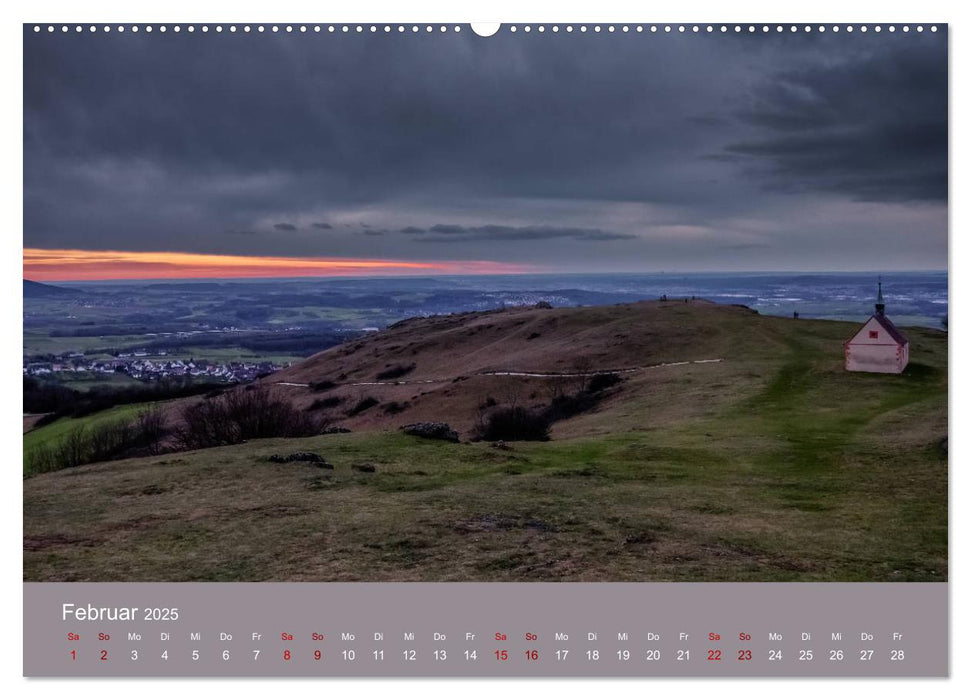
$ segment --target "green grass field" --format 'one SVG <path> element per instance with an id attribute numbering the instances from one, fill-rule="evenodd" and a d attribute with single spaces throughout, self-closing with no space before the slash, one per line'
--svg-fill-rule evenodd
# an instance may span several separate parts
<path id="1" fill-rule="evenodd" d="M 141 335 L 111 336 L 74 336 L 52 337 L 47 330 L 34 331 L 26 329 L 23 340 L 23 355 L 58 354 L 74 351 L 87 353 L 94 349 L 113 348 L 129 348 L 145 343 L 148 337 Z"/>
<path id="2" fill-rule="evenodd" d="M 304 580 L 947 581 L 947 335 L 910 328 L 912 365 L 900 376 L 843 372 L 838 344 L 855 324 L 770 319 L 752 332 L 784 331 L 768 350 L 747 335 L 746 350 L 719 363 L 645 372 L 625 381 L 617 397 L 587 414 L 555 426 L 551 442 L 515 443 L 505 450 L 482 443 L 449 444 L 384 431 L 274 440 L 90 466 L 35 477 L 24 481 L 24 580 Z M 332 471 L 301 464 L 270 464 L 270 453 L 315 450 L 337 467 Z M 352 469 L 361 462 L 375 465 L 374 474 Z"/>
<path id="3" fill-rule="evenodd" d="M 104 387 L 109 388 L 132 387 L 145 386 L 141 381 L 123 373 L 99 374 L 87 372 L 60 372 L 50 375 L 53 379 L 71 389 L 82 391 L 87 391 L 91 389 Z"/>
<path id="4" fill-rule="evenodd" d="M 111 359 L 113 357 L 105 353 L 92 353 L 93 350 L 112 348 L 123 350 L 138 349 L 158 340 L 156 336 L 140 336 L 136 335 L 104 337 L 50 337 L 47 333 L 31 332 L 24 333 L 23 355 L 60 354 L 71 351 L 85 352 L 87 360 Z M 188 345 L 177 352 L 161 355 L 151 353 L 140 359 L 169 360 L 193 358 L 225 362 L 231 361 L 252 362 L 261 362 L 265 361 L 283 364 L 301 360 L 301 356 L 284 353 L 262 353 L 235 346 L 221 347 L 206 346 L 200 347 Z"/>
<path id="5" fill-rule="evenodd" d="M 176 353 L 165 356 L 150 355 L 149 359 L 167 360 L 195 358 L 196 359 L 204 359 L 215 362 L 228 362 L 232 361 L 253 363 L 258 362 L 270 362 L 282 365 L 299 361 L 304 358 L 298 355 L 282 353 L 260 353 L 240 347 L 195 347 L 189 346 Z"/>
<path id="6" fill-rule="evenodd" d="M 32 452 L 42 446 L 56 444 L 64 439 L 77 427 L 90 428 L 103 424 L 132 418 L 153 404 L 147 403 L 117 406 L 94 414 L 78 418 L 68 417 L 60 418 L 51 423 L 32 430 L 23 435 L 23 460 L 25 476 L 31 476 L 28 470 L 28 466 Z"/>

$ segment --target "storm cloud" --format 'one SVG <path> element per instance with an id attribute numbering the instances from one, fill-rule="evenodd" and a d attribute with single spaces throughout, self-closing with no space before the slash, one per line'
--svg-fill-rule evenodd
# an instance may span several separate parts
<path id="1" fill-rule="evenodd" d="M 36 34 L 24 28 L 24 245 L 35 248 L 157 250 L 264 255 L 490 260 L 530 263 L 560 270 L 941 268 L 947 265 L 947 35 L 941 32 L 686 35 L 508 33 L 484 39 L 471 33 L 364 35 L 217 33 Z"/>
<path id="2" fill-rule="evenodd" d="M 738 116 L 763 130 L 764 136 L 725 147 L 728 152 L 748 156 L 766 167 L 757 170 L 769 188 L 790 192 L 813 189 L 846 194 L 861 201 L 945 201 L 947 197 L 947 77 L 938 55 L 909 46 L 898 51 L 778 72 L 756 87 L 750 98 L 752 105 Z"/>

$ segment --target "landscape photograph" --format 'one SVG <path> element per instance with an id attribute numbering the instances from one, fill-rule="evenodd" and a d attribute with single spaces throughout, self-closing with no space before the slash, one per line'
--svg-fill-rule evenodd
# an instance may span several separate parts
<path id="1" fill-rule="evenodd" d="M 24 26 L 23 437 L 23 565 L 25 581 L 948 581 L 948 73 L 946 28 L 883 35 L 842 32 L 652 32 L 649 26 L 507 26 L 486 38 L 462 24 L 418 32 L 384 24 L 346 33 L 326 27 L 157 25 L 152 32 L 41 33 Z"/>

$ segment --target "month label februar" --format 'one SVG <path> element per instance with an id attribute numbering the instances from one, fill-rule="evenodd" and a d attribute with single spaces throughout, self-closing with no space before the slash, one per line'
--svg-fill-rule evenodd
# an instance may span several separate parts
<path id="1" fill-rule="evenodd" d="M 25 583 L 24 674 L 32 676 L 656 676 L 947 676 L 947 584 L 668 584 L 663 583 L 529 584 L 450 583 L 446 584 L 316 583 L 212 584 L 118 583 Z"/>

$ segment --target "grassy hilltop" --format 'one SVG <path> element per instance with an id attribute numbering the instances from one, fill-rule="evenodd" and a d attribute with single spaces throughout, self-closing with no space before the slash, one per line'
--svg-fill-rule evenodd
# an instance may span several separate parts
<path id="1" fill-rule="evenodd" d="M 513 310 L 409 320 L 361 341 L 340 345 L 267 379 L 277 396 L 348 427 L 353 433 L 270 440 L 91 465 L 35 476 L 24 481 L 24 580 L 947 580 L 947 335 L 909 327 L 911 365 L 899 376 L 846 373 L 841 346 L 859 324 L 763 317 L 744 309 L 705 303 L 655 302 L 605 307 Z M 581 379 L 491 375 L 503 371 L 569 375 L 635 368 L 578 415 L 554 423 L 549 442 L 513 442 L 505 449 L 467 440 L 489 404 L 537 409 Z M 466 440 L 456 444 L 402 435 L 396 427 L 417 420 L 448 421 Z M 268 462 L 271 453 L 317 451 L 336 469 Z M 355 414 L 353 408 L 367 397 L 374 405 Z"/>

